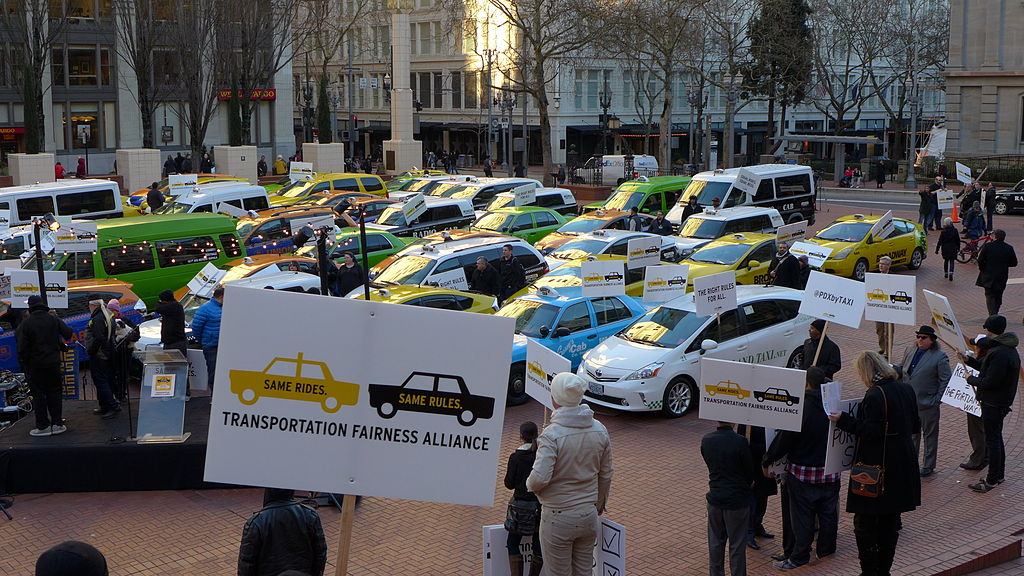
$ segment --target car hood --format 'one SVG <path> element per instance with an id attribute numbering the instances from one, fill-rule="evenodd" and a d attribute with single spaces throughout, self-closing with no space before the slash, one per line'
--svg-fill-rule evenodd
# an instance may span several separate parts
<path id="1" fill-rule="evenodd" d="M 831 255 L 833 255 L 849 247 L 857 246 L 860 242 L 849 242 L 829 240 L 823 240 L 811 238 L 806 241 L 832 249 Z"/>
<path id="2" fill-rule="evenodd" d="M 661 361 L 671 349 L 630 342 L 615 336 L 611 336 L 585 355 L 586 363 L 589 368 L 606 368 L 626 372 L 632 372 L 654 362 Z"/>
<path id="3" fill-rule="evenodd" d="M 665 219 L 671 222 L 672 224 L 677 225 L 681 225 L 681 218 L 684 207 L 677 204 L 672 207 L 666 215 Z"/>
<path id="4" fill-rule="evenodd" d="M 149 345 L 160 345 L 161 339 L 161 322 L 158 318 L 142 322 L 138 325 L 140 338 L 135 344 L 136 350 L 143 350 Z M 191 337 L 191 332 L 190 327 L 186 323 L 186 337 Z"/>
<path id="5" fill-rule="evenodd" d="M 575 233 L 552 232 L 539 241 L 534 244 L 537 249 L 543 253 L 553 251 L 577 236 Z"/>
<path id="6" fill-rule="evenodd" d="M 545 260 L 549 268 L 549 272 L 567 263 L 573 260 L 567 259 L 563 259 L 555 257 L 551 255 L 546 255 Z"/>

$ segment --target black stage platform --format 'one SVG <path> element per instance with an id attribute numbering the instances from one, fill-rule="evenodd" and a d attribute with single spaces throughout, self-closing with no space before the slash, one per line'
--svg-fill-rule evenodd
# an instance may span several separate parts
<path id="1" fill-rule="evenodd" d="M 64 401 L 63 412 L 68 430 L 59 436 L 33 438 L 28 432 L 34 427 L 34 416 L 30 413 L 0 433 L 0 494 L 146 490 L 169 490 L 226 487 L 220 484 L 205 483 L 203 479 L 210 411 L 210 397 L 196 397 L 186 405 L 184 430 L 192 434 L 183 444 L 156 444 L 140 445 L 133 441 L 110 442 L 113 436 L 124 438 L 129 435 L 127 411 L 123 409 L 116 419 L 104 420 L 92 413 L 96 401 Z M 132 401 L 132 417 L 137 418 L 137 401 Z"/>

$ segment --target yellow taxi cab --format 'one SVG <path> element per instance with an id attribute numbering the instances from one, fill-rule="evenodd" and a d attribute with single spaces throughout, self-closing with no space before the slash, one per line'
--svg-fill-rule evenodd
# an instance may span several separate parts
<path id="1" fill-rule="evenodd" d="M 546 256 L 577 236 L 591 233 L 597 230 L 606 229 L 626 229 L 626 222 L 630 213 L 627 211 L 597 210 L 579 216 L 564 224 L 534 244 L 541 253 Z M 645 228 L 652 219 L 649 215 L 637 214 Z"/>
<path id="2" fill-rule="evenodd" d="M 717 384 L 709 384 L 705 385 L 705 390 L 709 396 L 714 396 L 719 394 L 726 395 L 730 395 L 742 400 L 752 395 L 749 391 L 742 388 L 736 383 L 731 381 L 721 381 Z"/>
<path id="3" fill-rule="evenodd" d="M 775 234 L 743 233 L 723 237 L 709 243 L 694 252 L 681 263 L 689 265 L 688 282 L 688 291 L 693 291 L 693 278 L 715 274 L 731 270 L 735 271 L 737 284 L 753 285 L 760 284 L 767 284 L 769 280 L 768 269 L 772 258 L 776 252 Z"/>
<path id="4" fill-rule="evenodd" d="M 289 206 L 302 203 L 310 203 L 312 195 L 332 190 L 337 191 L 359 192 L 383 197 L 387 197 L 387 190 L 382 179 L 378 176 L 370 174 L 352 173 L 318 173 L 310 180 L 297 181 L 278 190 L 268 198 L 271 206 Z"/>
<path id="5" fill-rule="evenodd" d="M 570 261 L 551 271 L 511 296 L 508 300 L 536 291 L 544 286 L 555 289 L 572 286 L 582 286 L 582 263 L 589 259 L 600 261 L 617 261 L 622 263 L 625 281 L 625 294 L 637 298 L 643 298 L 645 268 L 625 269 L 626 256 L 616 255 L 600 254 Z M 612 272 L 606 276 L 594 275 L 588 277 L 588 281 L 597 282 L 606 279 L 617 279 L 618 273 Z M 672 264 L 669 262 L 661 262 L 661 264 Z"/>
<path id="6" fill-rule="evenodd" d="M 892 218 L 892 229 L 882 237 L 878 231 L 871 233 L 872 228 L 882 217 L 856 214 L 839 218 L 807 241 L 832 249 L 831 253 L 820 269 L 824 272 L 863 281 L 866 273 L 878 270 L 878 259 L 887 255 L 892 261 L 892 267 L 905 266 L 912 270 L 919 269 L 928 253 L 927 236 L 920 225 L 901 218 Z"/>
<path id="7" fill-rule="evenodd" d="M 410 305 L 431 308 L 473 312 L 487 314 L 493 314 L 497 309 L 497 299 L 490 295 L 474 292 L 469 292 L 431 286 L 407 285 L 397 285 L 378 289 L 372 289 L 370 293 L 370 301 Z M 364 299 L 364 294 L 358 294 L 354 299 Z"/>
<path id="8" fill-rule="evenodd" d="M 334 379 L 327 364 L 323 362 L 304 359 L 303 353 L 299 352 L 295 358 L 283 357 L 275 357 L 263 371 L 252 371 L 233 369 L 229 371 L 231 393 L 236 394 L 241 402 L 246 405 L 253 405 L 262 397 L 319 403 L 325 412 L 332 413 L 336 412 L 344 405 L 357 405 L 360 385 Z"/>

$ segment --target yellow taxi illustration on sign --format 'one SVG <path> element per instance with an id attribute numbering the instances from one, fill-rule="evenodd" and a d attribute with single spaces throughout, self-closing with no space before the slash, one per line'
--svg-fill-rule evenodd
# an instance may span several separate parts
<path id="1" fill-rule="evenodd" d="M 866 295 L 869 300 L 884 301 L 889 301 L 889 296 L 881 289 L 874 289 Z"/>
<path id="2" fill-rule="evenodd" d="M 26 282 L 27 283 L 22 283 L 13 287 L 14 293 L 38 293 L 39 291 L 37 287 L 34 284 Z"/>
<path id="3" fill-rule="evenodd" d="M 721 381 L 715 385 L 709 384 L 704 386 L 706 391 L 710 396 L 715 396 L 716 394 L 731 395 L 736 397 L 739 399 L 745 399 L 750 396 L 750 392 L 740 387 L 736 382 L 728 381 Z"/>
<path id="4" fill-rule="evenodd" d="M 600 282 L 604 279 L 600 274 L 589 274 L 583 278 L 584 281 L 589 283 Z"/>
<path id="5" fill-rule="evenodd" d="M 543 380 L 547 379 L 547 375 L 540 365 L 534 362 L 527 363 L 529 369 L 538 379 Z"/>
<path id="6" fill-rule="evenodd" d="M 669 282 L 661 278 L 657 278 L 648 281 L 647 284 L 648 287 L 653 287 L 668 286 Z"/>
<path id="7" fill-rule="evenodd" d="M 242 404 L 253 405 L 262 397 L 313 402 L 320 403 L 325 411 L 331 413 L 337 412 L 343 405 L 357 405 L 360 385 L 334 380 L 326 363 L 303 359 L 303 353 L 298 353 L 295 359 L 278 357 L 271 361 L 263 371 L 230 370 L 229 375 L 232 394 L 237 394 Z"/>

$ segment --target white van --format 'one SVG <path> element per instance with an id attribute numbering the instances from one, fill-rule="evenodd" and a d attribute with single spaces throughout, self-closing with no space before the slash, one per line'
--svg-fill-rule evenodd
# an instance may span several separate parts
<path id="1" fill-rule="evenodd" d="M 10 210 L 10 226 L 30 224 L 33 218 L 51 213 L 57 216 L 65 216 L 77 219 L 97 219 L 115 217 L 120 217 L 124 215 L 119 185 L 114 181 L 96 179 L 87 179 L 73 180 L 69 179 L 55 182 L 0 188 L 0 210 Z"/>
<path id="2" fill-rule="evenodd" d="M 649 155 L 633 155 L 633 170 L 631 174 L 624 174 L 625 155 L 605 155 L 600 158 L 602 162 L 602 181 L 598 184 L 609 184 L 613 182 L 617 186 L 628 180 L 641 176 L 650 177 L 659 175 L 659 166 L 656 157 Z M 590 157 L 582 167 L 575 170 L 574 175 L 578 182 L 590 183 L 590 176 L 596 167 L 597 157 Z"/>
<path id="3" fill-rule="evenodd" d="M 226 203 L 246 211 L 259 211 L 269 208 L 269 201 L 265 188 L 249 184 L 245 182 L 219 182 L 201 185 L 176 197 L 156 210 L 154 214 L 178 214 L 208 212 L 216 212 L 219 203 Z"/>
<path id="4" fill-rule="evenodd" d="M 692 197 L 696 197 L 698 204 L 705 208 L 711 207 L 715 199 L 719 199 L 719 209 L 747 205 L 776 208 L 787 224 L 806 219 L 810 225 L 814 223 L 816 204 L 816 192 L 812 169 L 808 166 L 784 164 L 765 164 L 745 167 L 702 172 L 693 176 L 689 184 L 678 199 L 678 209 L 670 211 L 670 221 L 674 217 L 678 222 L 682 209 Z M 741 169 L 753 174 L 759 180 L 755 194 L 751 196 L 733 186 Z"/>

